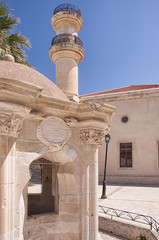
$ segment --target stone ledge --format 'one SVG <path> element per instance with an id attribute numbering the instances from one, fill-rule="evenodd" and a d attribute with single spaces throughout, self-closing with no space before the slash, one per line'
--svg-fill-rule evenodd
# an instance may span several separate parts
<path id="1" fill-rule="evenodd" d="M 122 236 L 120 237 L 126 238 L 130 240 L 136 240 L 137 238 L 138 237 L 142 235 L 146 237 L 147 240 L 158 240 L 159 234 L 157 237 L 157 233 L 151 231 L 151 230 L 140 227 L 123 222 L 118 221 L 114 220 L 101 216 L 99 216 L 99 229 L 106 232 L 111 233 L 115 235 Z"/>

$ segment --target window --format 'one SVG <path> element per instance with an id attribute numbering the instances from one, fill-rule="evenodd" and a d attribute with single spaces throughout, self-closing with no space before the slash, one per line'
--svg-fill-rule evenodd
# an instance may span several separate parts
<path id="1" fill-rule="evenodd" d="M 28 185 L 28 194 L 37 193 L 37 194 L 40 193 L 38 194 L 42 193 L 42 164 L 39 164 L 35 162 L 35 163 L 33 162 L 30 166 L 30 170 L 29 168 L 30 172 L 31 178 Z"/>
<path id="2" fill-rule="evenodd" d="M 127 123 L 128 122 L 128 118 L 129 117 L 125 116 L 124 117 L 123 116 L 121 120 L 122 122 L 123 123 Z"/>
<path id="3" fill-rule="evenodd" d="M 30 170 L 31 178 L 28 184 L 28 216 L 36 214 L 41 214 L 49 212 L 56 212 L 56 202 L 57 190 L 56 192 L 57 186 L 57 170 L 56 165 L 52 164 L 53 163 L 45 159 L 41 158 L 41 159 L 33 161 L 30 165 Z"/>
<path id="4" fill-rule="evenodd" d="M 120 143 L 120 167 L 132 167 L 132 143 Z"/>

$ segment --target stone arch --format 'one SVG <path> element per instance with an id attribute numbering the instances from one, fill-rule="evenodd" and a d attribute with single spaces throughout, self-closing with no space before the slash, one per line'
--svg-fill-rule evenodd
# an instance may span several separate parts
<path id="1" fill-rule="evenodd" d="M 16 179 L 17 177 L 16 186 L 16 191 L 15 189 L 16 195 L 16 212 L 17 216 L 15 220 L 15 224 L 17 231 L 18 236 L 19 234 L 19 239 L 23 238 L 24 231 L 24 227 L 26 223 L 27 219 L 27 188 L 30 177 L 29 166 L 31 163 L 32 162 L 37 159 L 40 158 L 41 154 L 42 153 L 30 152 L 24 152 L 16 151 Z"/>
<path id="2" fill-rule="evenodd" d="M 56 165 L 49 161 L 44 158 L 39 158 L 41 159 L 34 160 L 29 166 L 31 174 L 31 179 L 30 183 L 31 183 L 28 187 L 28 216 L 36 214 L 43 214 L 49 212 L 55 212 L 56 207 L 55 206 L 56 190 L 56 186 L 57 170 Z"/>
<path id="3" fill-rule="evenodd" d="M 20 227 L 17 223 L 21 237 L 23 234 L 27 239 L 29 235 L 28 231 L 32 228 L 33 221 L 37 228 L 38 221 L 35 220 L 36 218 L 41 219 L 45 222 L 47 219 L 52 218 L 60 219 L 61 214 L 65 214 L 76 213 L 78 208 L 77 206 L 79 201 L 78 193 L 78 189 L 79 181 L 78 183 L 74 173 L 75 163 L 78 160 L 80 163 L 79 157 L 79 153 L 73 147 L 68 144 L 66 144 L 61 150 L 53 152 L 49 151 L 33 152 L 17 152 L 17 158 L 19 159 L 17 162 L 17 170 L 19 177 L 18 181 L 20 187 L 18 191 L 19 193 L 19 208 L 23 208 L 25 210 L 19 209 L 19 214 L 21 211 L 21 216 L 19 216 L 19 223 L 23 218 L 23 223 Z M 54 201 L 54 212 L 60 215 L 52 214 L 47 214 L 47 218 L 45 213 L 41 214 L 32 217 L 27 218 L 28 214 L 27 213 L 27 186 L 30 178 L 29 165 L 35 161 L 39 162 L 40 158 L 50 162 L 57 167 L 55 169 L 57 176 L 56 178 L 52 179 L 52 186 L 57 186 L 52 190 L 52 194 L 55 196 Z M 19 176 L 23 174 L 23 177 Z"/>
<path id="4" fill-rule="evenodd" d="M 66 171 L 66 167 L 70 164 L 72 166 L 77 157 L 78 154 L 76 153 L 75 149 L 69 146 L 70 145 L 65 145 L 60 151 L 50 152 L 52 151 L 36 152 L 17 152 L 16 156 L 18 161 L 17 162 L 17 181 L 18 179 L 17 194 L 18 200 L 20 203 L 20 198 L 24 198 L 24 204 L 25 208 L 24 212 L 27 213 L 27 186 L 29 181 L 31 177 L 30 175 L 29 168 L 30 164 L 34 161 L 38 161 L 42 158 L 48 161 L 49 161 L 56 166 L 56 169 L 54 170 L 57 174 L 59 168 L 64 169 L 65 167 L 65 171 L 61 172 L 57 175 L 57 179 L 53 179 L 53 183 L 56 187 L 52 189 L 53 195 L 56 196 L 58 191 L 58 185 L 61 184 L 65 183 L 69 186 L 69 181 L 74 183 L 74 187 L 76 184 L 76 180 L 75 179 L 73 180 L 74 176 L 72 176 L 72 171 L 70 174 Z M 58 200 L 56 197 L 55 202 L 55 212 L 58 212 Z"/>
<path id="5" fill-rule="evenodd" d="M 77 160 L 78 156 L 77 152 L 73 147 L 68 144 L 67 143 L 60 151 L 52 152 L 48 152 L 42 156 L 45 157 L 51 161 L 56 162 L 58 165 L 59 166 L 57 174 L 58 186 L 59 195 L 72 194 L 77 194 L 78 190 L 78 187 L 77 180 L 75 177 L 75 161 Z"/>

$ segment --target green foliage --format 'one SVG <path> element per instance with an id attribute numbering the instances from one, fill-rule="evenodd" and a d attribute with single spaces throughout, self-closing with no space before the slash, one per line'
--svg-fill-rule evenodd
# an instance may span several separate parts
<path id="1" fill-rule="evenodd" d="M 29 180 L 28 187 L 34 186 L 36 184 L 34 183 L 30 181 Z"/>
<path id="2" fill-rule="evenodd" d="M 14 33 L 13 31 L 16 25 L 19 23 L 19 19 L 18 18 L 14 18 L 11 14 L 11 10 L 8 8 L 7 4 L 4 3 L 3 0 L 0 0 L 0 60 L 3 60 L 5 54 L 10 54 L 14 57 L 15 61 L 16 62 L 21 63 L 28 66 L 31 66 L 26 60 L 25 48 L 30 48 L 30 44 L 28 39 L 26 37 L 19 33 Z"/>
<path id="3" fill-rule="evenodd" d="M 140 236 L 140 240 L 146 240 L 146 237 L 144 236 Z"/>

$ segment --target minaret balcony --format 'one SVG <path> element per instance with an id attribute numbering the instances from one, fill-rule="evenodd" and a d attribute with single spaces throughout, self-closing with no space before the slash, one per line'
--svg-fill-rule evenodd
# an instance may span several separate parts
<path id="1" fill-rule="evenodd" d="M 82 47 L 83 47 L 83 43 L 81 39 L 75 35 L 69 34 L 63 33 L 65 34 L 60 34 L 55 36 L 52 40 L 51 46 L 52 44 L 52 46 L 56 44 L 64 45 L 71 44 L 76 44 Z"/>
<path id="2" fill-rule="evenodd" d="M 77 16 L 81 17 L 81 12 L 79 8 L 72 4 L 65 3 L 63 4 L 62 4 L 55 8 L 53 15 L 54 13 L 54 15 L 59 12 L 64 12 L 65 11 L 67 13 L 73 13 L 77 14 Z"/>

